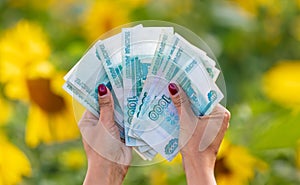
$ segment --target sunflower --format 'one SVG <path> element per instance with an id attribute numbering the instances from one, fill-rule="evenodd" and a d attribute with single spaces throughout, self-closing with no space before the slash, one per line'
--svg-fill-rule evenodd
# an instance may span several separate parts
<path id="1" fill-rule="evenodd" d="M 111 1 L 106 0 L 102 1 L 97 1 L 90 6 L 84 13 L 84 17 L 82 26 L 85 31 L 85 35 L 90 42 L 94 42 L 100 35 L 114 28 L 123 24 L 127 23 L 129 19 L 129 14 L 130 12 L 128 7 L 126 7 L 126 4 L 118 1 Z"/>
<path id="2" fill-rule="evenodd" d="M 280 61 L 277 65 L 273 66 L 270 70 L 265 73 L 263 77 L 263 85 L 264 91 L 267 97 L 276 102 L 282 105 L 297 111 L 299 111 L 300 103 L 300 96 L 299 98 L 300 90 L 300 61 Z"/>
<path id="3" fill-rule="evenodd" d="M 11 107 L 9 103 L 1 96 L 0 97 L 0 152 L 0 185 L 14 185 L 20 182 L 21 181 L 23 176 L 30 176 L 31 174 L 31 169 L 29 161 L 22 151 L 20 150 L 14 145 L 8 141 L 2 130 L 7 123 L 10 117 L 12 108 Z"/>
<path id="4" fill-rule="evenodd" d="M 13 185 L 17 184 L 21 182 L 23 176 L 30 176 L 32 172 L 30 163 L 28 159 L 22 151 L 20 150 L 14 145 L 8 141 L 4 134 L 0 132 L 0 148 L 1 146 L 0 155 L 0 185 Z"/>
<path id="5" fill-rule="evenodd" d="M 3 35 L 0 40 L 0 82 L 7 83 L 5 90 L 8 97 L 14 99 L 19 99 L 28 100 L 29 94 L 23 89 L 26 89 L 26 80 L 30 77 L 38 76 L 42 76 L 48 77 L 53 70 L 51 65 L 46 62 L 50 54 L 50 49 L 47 42 L 46 37 L 39 26 L 25 21 L 20 21 L 16 26 L 8 30 L 1 35 Z"/>
<path id="6" fill-rule="evenodd" d="M 75 121 L 74 116 L 72 105 L 72 98 L 62 91 L 63 79 L 63 74 L 55 74 L 52 79 L 41 78 L 33 79 L 28 81 L 28 88 L 30 96 L 31 104 L 27 123 L 26 134 L 26 142 L 29 146 L 34 147 L 38 145 L 41 141 L 46 143 L 50 143 L 54 141 L 61 142 L 78 138 L 79 132 Z"/>
<path id="7" fill-rule="evenodd" d="M 264 162 L 256 158 L 249 153 L 245 147 L 233 145 L 228 140 L 224 139 L 221 146 L 217 159 L 215 169 L 215 173 L 218 185 L 243 185 L 245 184 L 254 177 L 256 169 L 263 170 L 267 168 Z"/>
<path id="8" fill-rule="evenodd" d="M 16 26 L 6 31 L 0 41 L 0 82 L 5 83 L 4 92 L 7 97 L 16 100 L 20 100 L 29 104 L 29 112 L 26 131 L 26 142 L 30 147 L 35 147 L 42 142 L 49 143 L 56 141 L 60 142 L 76 138 L 80 135 L 73 115 L 72 106 L 72 99 L 63 92 L 61 87 L 63 83 L 62 74 L 57 72 L 52 64 L 48 62 L 50 51 L 46 37 L 39 26 L 27 21 L 20 21 Z"/>

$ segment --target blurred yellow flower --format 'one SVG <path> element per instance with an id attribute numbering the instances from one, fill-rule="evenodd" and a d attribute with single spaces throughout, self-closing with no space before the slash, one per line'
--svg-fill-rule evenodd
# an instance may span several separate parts
<path id="1" fill-rule="evenodd" d="M 226 140 L 224 140 L 222 144 L 218 155 L 215 169 L 215 173 L 218 185 L 243 185 L 245 184 L 254 177 L 255 171 L 257 169 L 265 170 L 268 166 L 263 162 L 250 154 L 245 147 L 233 145 Z"/>
<path id="2" fill-rule="evenodd" d="M 32 172 L 30 163 L 24 153 L 11 143 L 8 141 L 4 135 L 0 133 L 0 181 L 0 185 L 15 185 L 20 183 L 22 179 L 23 176 L 30 176 Z"/>
<path id="3" fill-rule="evenodd" d="M 21 99 L 27 101 L 28 93 L 23 89 L 26 89 L 26 81 L 23 79 L 29 78 L 33 71 L 41 76 L 49 77 L 53 69 L 51 65 L 46 62 L 50 54 L 50 49 L 46 41 L 46 37 L 43 33 L 41 28 L 37 25 L 23 20 L 19 22 L 16 26 L 6 31 L 3 35 L 0 40 L 0 82 L 7 83 L 5 87 L 6 94 L 9 98 L 16 99 Z"/>
<path id="4" fill-rule="evenodd" d="M 253 0 L 249 1 L 241 0 L 231 0 L 236 3 L 243 9 L 254 16 L 257 16 L 259 12 L 260 9 L 263 8 L 271 15 L 277 15 L 281 13 L 282 9 L 282 5 L 280 0 Z"/>
<path id="5" fill-rule="evenodd" d="M 87 37 L 90 42 L 94 42 L 97 38 L 106 32 L 116 27 L 126 23 L 129 21 L 129 17 L 130 9 L 126 4 L 119 1 L 111 1 L 106 0 L 102 1 L 98 1 L 93 4 L 91 4 L 90 8 L 84 13 L 83 28 L 85 32 L 85 36 Z"/>
<path id="6" fill-rule="evenodd" d="M 4 91 L 7 97 L 30 103 L 30 107 L 26 132 L 26 142 L 29 146 L 33 147 L 37 146 L 40 142 L 50 143 L 54 141 L 63 141 L 76 138 L 80 135 L 73 116 L 72 105 L 72 101 L 70 97 L 63 93 L 61 88 L 63 83 L 62 74 L 58 74 L 52 64 L 47 61 L 50 54 L 50 49 L 46 41 L 46 37 L 39 26 L 26 21 L 20 21 L 15 27 L 6 31 L 3 38 L 0 41 L 0 73 L 1 79 L 5 86 Z"/>
<path id="7" fill-rule="evenodd" d="M 76 149 L 71 149 L 62 153 L 60 156 L 60 160 L 62 164 L 68 168 L 75 170 L 80 169 L 86 164 L 86 157 L 83 151 L 75 148 Z"/>
<path id="8" fill-rule="evenodd" d="M 29 112 L 26 131 L 26 142 L 29 146 L 33 147 L 37 146 L 41 142 L 50 143 L 54 141 L 62 142 L 68 140 L 78 138 L 79 132 L 77 125 L 74 119 L 72 104 L 72 98 L 62 91 L 63 79 L 63 74 L 57 74 L 51 79 L 45 79 L 43 78 L 28 80 L 28 89 L 32 103 Z"/>
<path id="9" fill-rule="evenodd" d="M 150 185 L 168 185 L 167 180 L 167 175 L 166 170 L 158 168 L 157 166 L 156 168 L 151 171 L 150 174 Z"/>
<path id="10" fill-rule="evenodd" d="M 295 110 L 300 110 L 300 95 L 299 97 L 300 91 L 300 61 L 280 61 L 277 65 L 273 66 L 270 70 L 265 73 L 263 77 L 263 86 L 265 94 L 271 99 L 287 107 L 292 108 Z"/>

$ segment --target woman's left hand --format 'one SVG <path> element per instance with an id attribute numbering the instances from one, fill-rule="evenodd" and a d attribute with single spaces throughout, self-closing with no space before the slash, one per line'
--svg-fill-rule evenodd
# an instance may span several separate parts
<path id="1" fill-rule="evenodd" d="M 130 147 L 125 146 L 125 144 L 121 141 L 118 128 L 115 123 L 114 118 L 114 105 L 112 96 L 110 92 L 105 85 L 101 84 L 98 88 L 98 95 L 100 110 L 100 117 L 99 119 L 88 111 L 85 112 L 81 119 L 79 123 L 79 127 L 82 135 L 84 147 L 88 160 L 88 169 L 84 183 L 84 185 L 103 184 L 121 184 L 128 170 L 131 161 L 132 155 L 132 151 Z"/>

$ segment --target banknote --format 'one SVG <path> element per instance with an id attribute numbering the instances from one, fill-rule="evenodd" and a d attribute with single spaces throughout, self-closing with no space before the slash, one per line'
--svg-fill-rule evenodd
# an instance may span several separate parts
<path id="1" fill-rule="evenodd" d="M 102 61 L 103 66 L 106 72 L 108 78 L 117 97 L 117 100 L 123 112 L 123 88 L 122 69 L 121 42 L 121 33 L 119 33 L 103 41 L 96 43 L 96 53 L 99 60 Z"/>
<path id="2" fill-rule="evenodd" d="M 176 33 L 175 32 L 175 37 L 179 39 L 180 41 L 184 43 L 185 46 L 189 47 L 189 54 L 197 58 L 197 60 L 201 61 L 202 63 L 205 67 L 210 77 L 215 81 L 216 81 L 220 73 L 220 71 L 216 66 L 216 62 L 208 56 L 206 52 L 195 46 L 189 42 L 183 37 L 180 34 Z"/>
<path id="3" fill-rule="evenodd" d="M 99 111 L 93 102 L 94 100 L 90 98 L 80 91 L 75 87 L 71 84 L 67 82 L 65 82 L 63 86 L 63 89 L 67 92 L 75 99 L 87 109 L 93 114 L 99 116 L 100 112 Z"/>
<path id="4" fill-rule="evenodd" d="M 64 78 L 66 82 L 63 87 L 70 95 L 79 102 L 96 116 L 99 117 L 100 111 L 98 100 L 98 92 L 97 88 L 99 84 L 104 84 L 111 89 L 111 84 L 109 80 L 103 67 L 102 63 L 96 56 L 96 50 L 94 45 L 86 53 L 79 61 L 70 71 L 70 72 L 66 74 Z M 115 107 L 114 112 L 115 120 L 119 128 L 121 137 L 124 137 L 124 128 L 123 113 L 119 104 L 118 103 L 115 92 L 111 90 L 115 102 Z"/>
<path id="5" fill-rule="evenodd" d="M 179 130 L 179 120 L 177 111 L 169 96 L 167 85 L 170 83 L 168 79 L 164 81 L 165 86 L 162 91 L 156 93 L 156 97 L 151 103 L 146 111 L 144 115 L 133 120 L 138 122 L 134 126 L 133 131 L 142 139 L 154 149 L 168 160 L 172 160 L 176 155 L 179 150 L 178 146 Z M 188 96 L 192 104 L 197 104 L 198 106 L 196 110 L 199 110 L 200 114 L 203 115 L 207 113 L 212 106 L 222 98 L 222 95 L 217 94 L 218 90 L 208 86 L 208 90 L 203 88 L 203 84 L 201 82 L 201 88 L 190 79 L 192 75 L 196 73 L 197 75 L 201 74 L 202 69 L 196 65 L 192 66 L 192 62 L 191 64 L 186 66 L 183 71 L 178 66 L 178 75 L 175 75 L 173 79 L 169 80 L 174 82 L 175 82 L 181 86 Z M 210 98 L 211 91 L 215 91 L 214 98 Z M 199 91 L 203 91 L 206 90 L 208 94 L 204 94 Z M 191 74 L 187 74 L 189 71 Z M 219 95 L 220 98 L 216 97 Z M 195 73 L 190 72 L 192 71 Z"/>
<path id="6" fill-rule="evenodd" d="M 100 41 L 95 44 L 96 48 L 96 52 L 98 59 L 103 62 L 102 63 L 106 72 L 108 78 L 116 95 L 118 102 L 121 107 L 121 108 L 123 112 L 124 107 L 123 102 L 124 102 L 123 81 L 122 66 L 123 68 L 122 61 L 122 33 L 119 33 L 102 41 Z M 142 26 L 141 24 L 134 27 L 135 28 L 141 28 Z"/>
<path id="7" fill-rule="evenodd" d="M 168 75 L 166 76 L 168 79 L 172 78 L 172 74 L 176 74 L 176 66 L 169 62 L 170 60 L 175 63 L 181 68 L 186 65 L 191 65 L 188 63 L 194 64 L 198 66 L 204 66 L 208 66 L 214 67 L 215 63 L 213 60 L 206 56 L 204 52 L 197 48 L 190 44 L 185 40 L 182 42 L 183 38 L 178 36 L 178 34 L 172 35 L 163 34 L 165 35 L 162 35 L 160 52 L 162 47 L 168 53 L 166 57 L 164 53 L 158 53 L 158 61 L 156 65 L 154 60 L 152 67 L 150 71 L 155 75 L 159 76 L 163 76 L 163 73 L 165 73 L 165 69 L 168 69 Z M 210 75 L 209 73 L 211 72 L 206 70 L 209 75 L 215 82 L 215 78 L 219 75 L 219 70 L 211 70 L 217 73 Z M 166 60 L 160 60 L 161 56 L 165 56 Z M 175 70 L 175 73 L 170 73 L 170 69 Z M 210 81 L 213 86 L 214 83 L 208 79 L 209 83 Z M 200 60 L 204 58 L 208 61 L 202 60 Z M 207 74 L 204 72 L 203 70 L 203 74 Z M 206 67 L 203 68 L 207 69 Z"/>
<path id="8" fill-rule="evenodd" d="M 98 59 L 102 61 L 105 70 L 109 80 L 116 95 L 117 99 L 116 103 L 118 103 L 121 107 L 121 109 L 123 113 L 123 121 L 124 119 L 124 95 L 123 74 L 122 51 L 122 32 L 111 37 L 97 43 L 96 44 L 96 51 Z M 138 146 L 147 145 L 141 140 L 129 140 L 128 134 L 126 132 L 125 135 L 125 141 L 126 145 L 131 146 Z M 147 155 L 143 153 L 137 152 L 142 158 L 151 159 L 150 157 L 154 157 L 153 156 L 149 154 Z M 138 25 L 132 28 L 133 29 L 137 29 L 142 28 L 142 25 Z M 129 100 L 132 102 L 134 98 L 133 98 Z M 139 150 L 136 147 L 135 150 Z"/>
<path id="9" fill-rule="evenodd" d="M 146 145 L 146 143 L 139 139 L 135 137 L 128 132 L 130 127 L 131 122 L 136 106 L 138 99 L 143 88 L 144 82 L 146 80 L 149 69 L 158 43 L 156 42 L 159 40 L 160 34 L 164 31 L 171 34 L 173 33 L 173 27 L 135 27 L 133 28 L 126 28 L 122 30 L 122 40 L 123 48 L 122 46 L 123 66 L 123 77 L 124 99 L 124 115 L 125 135 L 126 135 L 125 139 L 128 146 L 137 146 Z M 144 148 L 150 149 L 148 146 L 148 148 L 144 146 Z"/>
<path id="10" fill-rule="evenodd" d="M 160 43 L 159 47 L 157 51 L 157 58 L 153 61 L 153 65 L 151 67 L 150 72 L 152 75 L 161 77 L 163 74 L 167 74 L 166 78 L 170 79 L 177 73 L 176 68 L 172 63 L 176 63 L 181 68 L 188 63 L 194 61 L 205 68 L 211 78 L 215 81 L 219 73 L 219 71 L 212 65 L 215 65 L 215 62 L 206 56 L 205 52 L 199 49 L 195 49 L 196 47 L 191 45 L 185 40 L 177 34 L 173 35 L 171 34 L 165 33 L 161 35 Z M 145 92 L 153 94 L 152 91 L 157 91 L 159 86 L 154 86 L 151 84 L 157 84 L 160 80 L 160 78 L 156 78 L 152 79 L 149 79 L 148 84 L 146 83 L 142 93 L 146 97 Z M 147 109 L 147 105 L 152 102 L 149 98 L 144 98 L 144 102 L 145 102 L 143 106 L 141 106 L 141 101 L 139 101 L 137 113 L 137 117 L 139 114 L 143 114 L 143 109 Z M 168 73 L 166 73 L 166 69 L 168 69 Z M 209 68 L 204 66 L 209 66 L 210 70 Z"/>
<path id="11" fill-rule="evenodd" d="M 214 83 L 213 79 L 209 74 L 201 61 L 197 61 L 195 55 L 191 55 L 192 51 L 182 43 L 175 37 L 171 35 L 168 41 L 168 35 L 162 38 L 161 46 L 158 49 L 152 64 L 153 65 L 146 80 L 150 86 L 144 88 L 142 92 L 145 96 L 143 101 L 141 96 L 139 101 L 143 103 L 139 105 L 139 114 L 134 115 L 132 131 L 168 160 L 170 160 L 177 154 L 178 150 L 179 125 L 178 114 L 171 100 L 167 87 L 171 81 L 175 82 L 180 85 L 187 94 L 191 103 L 194 113 L 198 116 L 202 116 L 209 113 L 214 105 L 220 101 L 223 97 L 222 94 Z"/>

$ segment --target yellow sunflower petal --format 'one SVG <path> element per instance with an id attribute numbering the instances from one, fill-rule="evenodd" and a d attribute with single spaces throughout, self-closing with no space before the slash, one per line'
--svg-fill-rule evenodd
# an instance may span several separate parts
<path id="1" fill-rule="evenodd" d="M 255 164 L 255 158 L 249 154 L 246 148 L 239 146 L 231 146 L 230 150 L 226 158 L 225 163 L 234 174 L 239 174 L 239 176 L 246 180 L 249 179 L 253 178 L 254 174 Z"/>
<path id="2" fill-rule="evenodd" d="M 245 147 L 231 144 L 228 140 L 225 139 L 222 144 L 217 160 L 216 165 L 215 172 L 218 185 L 243 185 L 253 178 L 255 173 L 255 169 L 264 170 L 267 168 L 266 163 L 255 157 L 251 155 Z"/>
<path id="3" fill-rule="evenodd" d="M 4 136 L 0 134 L 0 144 L 1 148 L 0 153 L 0 184 L 7 185 L 12 185 L 19 184 L 21 181 L 23 176 L 30 176 L 32 171 L 31 170 L 31 166 L 29 161 L 22 151 L 20 150 L 15 146 L 9 142 L 7 140 Z"/>
<path id="4" fill-rule="evenodd" d="M 46 61 L 42 61 L 31 65 L 28 67 L 27 78 L 31 79 L 38 78 L 51 78 L 55 71 L 54 67 L 50 62 Z"/>
<path id="5" fill-rule="evenodd" d="M 66 73 L 59 72 L 57 72 L 52 76 L 51 81 L 50 87 L 52 92 L 57 94 L 66 98 L 66 97 L 70 97 L 63 89 L 62 87 L 65 82 L 63 78 L 65 74 Z"/>
<path id="6" fill-rule="evenodd" d="M 0 40 L 0 81 L 5 84 L 5 93 L 8 97 L 13 99 L 28 100 L 28 94 L 26 82 L 27 78 L 51 76 L 50 71 L 54 71 L 53 70 L 50 64 L 46 62 L 50 54 L 50 49 L 48 45 L 46 37 L 41 28 L 37 25 L 33 23 L 24 20 L 18 22 L 16 26 L 10 29 L 6 30 Z"/>
<path id="7" fill-rule="evenodd" d="M 106 32 L 114 28 L 123 24 L 127 23 L 129 19 L 129 10 L 128 8 L 124 8 L 124 4 L 116 1 L 98 1 L 91 5 L 91 8 L 86 11 L 84 17 L 83 25 L 82 25 L 85 30 L 85 35 L 89 40 L 90 42 L 94 42 L 97 38 Z"/>
<path id="8" fill-rule="evenodd" d="M 30 108 L 27 122 L 26 131 L 26 135 L 25 140 L 28 146 L 32 147 L 36 147 L 41 142 L 49 143 L 52 139 L 48 122 L 48 118 L 44 111 L 41 109 L 36 105 L 32 105 Z"/>
<path id="9" fill-rule="evenodd" d="M 15 99 L 20 100 L 27 101 L 29 100 L 27 86 L 25 80 L 21 78 L 15 78 L 5 85 L 4 90 L 5 95 L 9 98 L 11 99 Z"/>
<path id="10" fill-rule="evenodd" d="M 53 120 L 51 121 L 57 126 L 54 126 L 56 134 L 58 141 L 62 141 L 66 140 L 75 139 L 80 135 L 75 118 L 74 119 L 73 104 L 72 97 L 68 95 L 65 91 L 63 91 L 62 87 L 64 83 L 63 77 L 63 73 L 56 73 L 56 74 L 51 81 L 51 91 L 57 94 L 62 97 L 63 97 L 65 104 L 65 109 L 63 109 L 60 113 L 53 116 Z"/>
<path id="11" fill-rule="evenodd" d="M 3 61 L 1 62 L 0 63 L 0 81 L 4 83 L 8 82 L 11 78 L 23 78 L 23 74 L 22 67 L 21 69 L 18 65 L 8 62 Z"/>
<path id="12" fill-rule="evenodd" d="M 72 98 L 62 91 L 62 83 L 63 85 L 62 75 L 59 73 L 54 73 L 51 79 L 44 78 L 28 80 L 28 86 L 30 91 L 30 96 L 32 103 L 32 109 L 30 109 L 27 130 L 26 134 L 28 146 L 34 147 L 43 142 L 45 143 L 62 142 L 79 138 L 80 133 L 77 126 L 74 116 L 72 104 Z M 47 133 L 44 136 L 39 134 L 44 131 Z M 40 122 L 44 122 L 41 125 Z"/>
<path id="13" fill-rule="evenodd" d="M 0 41 L 0 56 L 2 61 L 7 62 L 18 65 L 22 68 L 26 68 L 30 64 L 34 63 L 37 61 L 43 61 L 49 57 L 50 53 L 50 49 L 48 45 L 46 37 L 41 28 L 37 25 L 27 21 L 22 21 L 18 22 L 16 26 L 6 31 Z"/>
<path id="14" fill-rule="evenodd" d="M 55 114 L 52 116 L 50 124 L 51 124 L 51 130 L 53 137 L 57 141 L 61 142 L 71 140 L 78 138 L 79 134 L 79 130 L 76 123 L 74 119 L 73 112 L 71 111 L 65 110 L 59 114 Z"/>
<path id="15" fill-rule="evenodd" d="M 264 76 L 263 79 L 263 86 L 265 94 L 271 99 L 283 105 L 284 106 L 296 109 L 299 109 L 300 105 L 300 72 L 299 74 L 300 68 L 300 61 L 282 61 L 269 70 Z"/>
<path id="16" fill-rule="evenodd" d="M 218 154 L 218 158 L 220 158 L 224 156 L 228 150 L 230 145 L 229 141 L 227 139 L 223 139 L 223 140 L 219 149 Z"/>

